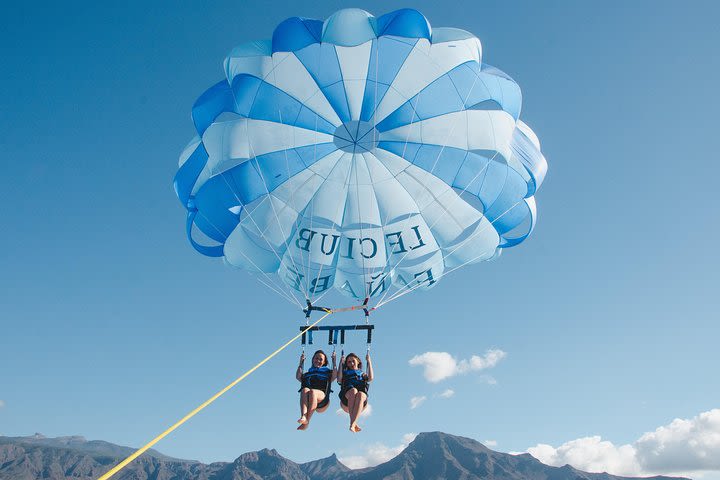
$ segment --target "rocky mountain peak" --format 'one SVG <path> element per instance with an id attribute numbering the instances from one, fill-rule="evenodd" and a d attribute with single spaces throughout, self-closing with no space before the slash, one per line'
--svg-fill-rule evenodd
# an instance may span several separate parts
<path id="1" fill-rule="evenodd" d="M 529 454 L 512 455 L 491 450 L 475 440 L 439 432 L 420 433 L 407 448 L 394 458 L 375 467 L 353 470 L 342 464 L 335 455 L 302 464 L 298 464 L 284 457 L 276 450 L 267 448 L 241 455 L 233 462 L 216 462 L 209 465 L 194 461 L 175 459 L 150 451 L 127 466 L 121 478 L 128 480 L 191 480 L 202 479 L 227 480 L 482 480 L 630 480 L 609 474 L 583 472 L 570 466 L 554 467 L 543 464 Z M 30 437 L 0 437 L 0 479 L 45 480 L 94 480 L 135 450 L 101 441 L 88 441 L 78 436 L 54 438 L 46 438 L 38 434 Z M 658 480 L 670 477 L 652 477 Z"/>

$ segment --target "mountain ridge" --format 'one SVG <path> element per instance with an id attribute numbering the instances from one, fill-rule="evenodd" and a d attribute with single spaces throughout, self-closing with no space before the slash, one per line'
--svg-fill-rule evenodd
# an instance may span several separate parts
<path id="1" fill-rule="evenodd" d="M 624 477 L 601 473 L 589 473 L 578 470 L 569 465 L 558 467 L 548 466 L 528 454 L 515 455 L 493 451 L 476 440 L 440 432 L 426 432 L 420 434 L 397 456 L 377 466 L 353 470 L 341 463 L 335 454 L 325 458 L 299 464 L 282 456 L 274 449 L 265 448 L 255 452 L 244 453 L 231 462 L 217 462 L 206 464 L 192 460 L 175 459 L 150 449 L 116 475 L 118 480 L 345 480 L 610 480 L 624 480 L 637 477 Z M 89 441 L 80 436 L 49 438 L 37 434 L 27 437 L 0 437 L 0 480 L 95 480 L 136 449 L 97 440 Z M 679 480 L 685 477 L 656 476 L 643 478 L 658 480 Z"/>

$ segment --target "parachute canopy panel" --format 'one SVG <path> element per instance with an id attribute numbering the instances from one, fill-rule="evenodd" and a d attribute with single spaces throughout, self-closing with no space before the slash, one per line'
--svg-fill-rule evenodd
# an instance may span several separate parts
<path id="1" fill-rule="evenodd" d="M 198 134 L 182 154 L 175 181 L 176 193 L 187 211 L 187 231 L 193 245 L 204 255 L 223 256 L 230 265 L 274 277 L 309 300 L 333 288 L 360 300 L 399 290 L 432 287 L 445 273 L 466 264 L 495 258 L 501 250 L 521 243 L 534 229 L 536 213 L 534 198 L 548 168 L 536 134 L 519 119 L 522 98 L 519 86 L 502 71 L 482 63 L 481 41 L 467 31 L 451 28 L 432 28 L 428 20 L 416 10 L 402 9 L 377 18 L 359 9 L 340 10 L 324 21 L 292 17 L 278 25 L 270 40 L 249 42 L 234 48 L 224 62 L 226 78 L 203 93 L 193 107 L 192 118 Z M 197 229 L 215 244 L 201 244 L 192 237 Z"/>

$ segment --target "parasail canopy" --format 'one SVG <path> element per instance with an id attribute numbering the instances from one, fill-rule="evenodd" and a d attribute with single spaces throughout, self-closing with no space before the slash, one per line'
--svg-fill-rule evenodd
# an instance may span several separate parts
<path id="1" fill-rule="evenodd" d="M 432 28 L 422 13 L 406 8 L 376 18 L 361 9 L 340 10 L 324 21 L 294 17 L 279 24 L 270 40 L 249 42 L 234 48 L 224 62 L 226 77 L 201 95 L 191 111 L 197 134 L 181 155 L 174 188 L 187 211 L 187 234 L 194 247 L 203 255 L 223 257 L 229 264 L 265 276 L 271 289 L 282 285 L 295 294 L 311 300 L 333 289 L 356 298 L 383 298 L 433 286 L 447 273 L 466 264 L 492 259 L 504 249 L 519 244 L 532 232 L 536 218 L 534 195 L 548 170 L 537 136 L 520 120 L 521 90 L 508 75 L 482 62 L 481 42 L 469 32 L 453 28 Z"/>

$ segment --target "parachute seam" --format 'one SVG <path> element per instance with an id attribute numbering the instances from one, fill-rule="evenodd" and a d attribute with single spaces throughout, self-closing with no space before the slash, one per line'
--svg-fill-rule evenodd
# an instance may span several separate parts
<path id="1" fill-rule="evenodd" d="M 302 100 L 275 84 L 265 81 L 272 73 L 275 77 L 275 81 L 277 82 L 277 76 L 276 71 L 277 67 L 287 60 L 291 54 L 293 55 L 303 67 L 311 78 L 315 83 L 315 85 L 319 87 L 317 83 L 300 59 L 296 56 L 294 52 L 281 52 L 288 54 L 276 64 L 273 53 L 269 57 L 273 64 L 271 71 L 269 72 L 260 80 L 269 85 L 284 93 L 295 100 L 302 105 L 300 111 L 305 108 L 314 113 L 319 117 L 322 118 L 330 124 L 334 125 L 332 121 L 314 110 L 307 105 L 305 102 L 316 95 L 317 91 L 305 100 Z M 336 114 L 339 117 L 328 100 L 328 105 Z M 316 119 L 316 127 L 317 125 L 317 117 Z"/>
<path id="2" fill-rule="evenodd" d="M 376 118 L 376 113 L 378 108 L 384 99 L 387 94 L 388 90 L 391 88 L 397 93 L 407 100 L 407 98 L 394 88 L 392 86 L 397 77 L 402 70 L 408 59 L 419 42 L 419 38 L 410 46 L 412 47 L 408 52 L 408 53 L 403 60 L 398 69 L 393 76 L 389 83 L 382 85 L 386 85 L 390 88 L 384 93 L 382 98 L 378 100 L 373 112 L 373 118 Z M 390 36 L 383 36 L 383 38 L 408 45 L 410 44 L 400 41 Z M 381 119 L 381 121 L 388 116 L 393 113 L 397 108 Z"/>
<path id="3" fill-rule="evenodd" d="M 407 196 L 411 201 L 413 205 L 417 208 L 417 214 L 422 217 L 421 210 L 415 198 L 410 193 L 404 185 L 397 177 L 402 173 L 407 173 L 407 170 L 412 163 L 407 160 L 403 157 L 398 157 L 409 164 L 408 166 L 396 175 L 393 175 L 391 171 L 387 167 L 380 158 L 373 154 L 373 156 L 377 159 L 379 164 L 389 173 L 394 181 L 406 192 Z M 386 266 L 381 270 L 380 275 L 388 275 L 390 271 L 385 272 L 389 265 L 388 261 L 389 257 L 389 254 L 386 250 Z M 393 269 L 401 263 L 405 256 L 403 256 L 400 260 L 393 265 Z M 388 212 L 384 221 L 383 222 L 383 227 L 389 219 L 389 212 Z M 407 217 L 401 221 L 407 223 L 410 217 Z M 385 236 L 383 233 L 383 241 L 385 241 Z M 393 155 L 398 156 L 391 152 L 387 152 Z"/>
<path id="4" fill-rule="evenodd" d="M 334 45 L 333 48 L 335 52 L 336 56 L 338 60 L 338 64 L 340 72 L 340 76 L 343 87 L 345 102 L 347 109 L 348 113 L 348 117 L 351 122 L 352 118 L 349 101 L 347 89 L 345 87 L 345 79 L 343 70 L 339 60 L 339 57 L 337 49 L 338 45 Z M 347 122 L 343 122 L 343 126 L 344 124 Z"/>
<path id="5" fill-rule="evenodd" d="M 209 223 L 208 224 L 212 226 L 219 234 L 225 237 L 225 242 L 229 237 L 223 234 L 224 233 L 218 229 L 216 225 L 200 211 L 196 212 Z M 261 269 L 250 259 L 242 252 L 240 253 L 251 262 L 256 269 L 262 273 L 270 280 L 269 275 Z M 298 306 L 302 307 L 302 305 L 294 296 L 293 298 Z M 242 227 L 239 223 L 235 228 Z M 283 297 L 286 298 L 288 297 Z"/>
<path id="6" fill-rule="evenodd" d="M 418 98 L 413 107 L 412 100 L 409 100 L 405 103 L 409 103 L 413 111 L 413 115 L 410 123 L 408 129 L 408 133 L 406 137 L 406 141 L 403 149 L 403 153 L 402 157 L 404 160 L 404 156 L 407 146 L 407 142 L 412 131 L 413 120 L 417 113 L 416 107 L 419 103 L 420 99 L 419 94 L 421 92 L 440 77 L 437 77 L 436 79 L 429 83 L 418 92 L 413 98 Z M 433 167 L 429 173 L 431 175 L 433 175 L 432 170 L 434 170 L 438 160 L 442 154 L 443 151 L 446 145 L 443 145 L 435 160 Z M 453 122 L 453 125 L 451 129 L 447 134 L 445 144 L 447 144 L 447 141 L 451 136 L 454 132 L 456 127 L 456 122 Z M 447 209 L 443 205 L 438 202 L 436 197 L 428 189 L 428 191 L 435 200 L 435 204 L 436 203 L 445 211 L 449 213 Z M 409 253 L 409 251 L 403 255 L 403 256 L 397 263 L 398 266 L 406 258 Z M 408 172 L 408 169 L 403 170 L 411 177 L 417 181 L 415 177 Z M 418 205 L 418 212 L 425 221 L 425 218 Z M 381 299 L 379 303 L 380 304 L 389 292 L 389 289 Z M 428 226 L 429 229 L 435 240 L 435 235 L 431 227 Z M 430 55 L 426 53 L 426 58 L 433 63 Z M 458 226 L 460 226 L 458 221 L 451 215 L 450 215 Z M 421 124 L 420 137 L 422 143 L 422 126 Z M 446 184 L 449 190 L 452 190 L 452 186 Z M 469 91 L 470 93 L 474 87 L 474 83 Z M 433 227 L 437 223 L 437 219 L 433 223 Z M 414 158 L 418 157 L 417 156 L 419 149 L 416 153 Z M 465 121 L 467 122 L 467 115 L 465 115 Z M 444 255 L 443 257 L 443 267 L 444 265 Z M 440 247 L 439 243 L 437 247 Z M 440 249 L 441 253 L 442 251 L 441 247 Z M 467 123 L 466 124 L 466 130 L 467 128 Z M 439 68 L 437 64 L 435 65 Z M 419 182 L 421 185 L 423 183 Z M 469 98 L 469 92 L 468 95 Z M 436 243 L 437 245 L 437 240 Z M 417 202 L 416 203 L 417 206 Z M 427 226 L 427 222 L 426 223 Z"/>
<path id="7" fill-rule="evenodd" d="M 240 199 L 237 194 L 235 189 L 229 183 L 225 173 L 222 173 L 222 177 L 239 203 L 243 207 L 242 210 L 246 212 L 247 216 L 261 235 L 261 237 L 266 243 L 271 251 L 282 265 L 282 259 L 275 250 L 269 240 L 263 236 L 263 231 L 253 217 L 252 214 L 257 207 L 251 211 Z M 238 219 L 238 225 L 234 228 L 245 228 L 242 224 L 242 220 Z M 302 305 L 293 294 L 293 297 L 298 305 L 302 307 Z M 268 199 L 268 194 L 265 198 L 260 200 L 260 203 Z M 257 245 L 257 244 L 251 237 L 251 241 Z"/>
<path id="8" fill-rule="evenodd" d="M 315 193 L 313 195 L 310 202 L 307 203 L 302 213 L 303 218 L 308 207 L 312 204 L 314 210 L 315 198 L 325 182 L 328 182 L 328 178 L 335 170 L 340 165 L 342 158 L 348 153 L 343 153 L 337 161 L 336 161 L 327 177 L 325 177 L 316 173 L 314 174 L 323 179 Z M 348 186 L 347 183 L 350 173 L 350 169 L 348 169 L 348 174 L 344 183 L 343 184 L 344 188 Z M 340 213 L 340 206 L 346 204 L 342 202 L 338 202 L 338 208 L 336 211 L 336 218 L 338 213 Z M 336 226 L 341 227 L 342 223 L 342 219 L 340 219 L 340 223 Z M 310 216 L 311 224 L 314 216 Z M 347 187 L 345 191 L 346 195 L 347 200 Z M 333 223 L 335 224 L 335 219 L 333 219 Z M 318 298 L 316 301 L 320 299 Z"/>
<path id="9" fill-rule="evenodd" d="M 482 228 L 477 231 L 466 240 L 449 252 L 448 255 L 452 255 L 463 244 L 469 241 L 479 234 L 485 231 L 490 226 L 494 226 L 494 222 L 503 216 L 522 202 L 525 199 L 521 199 L 504 212 L 494 220 L 488 222 L 488 226 Z M 400 292 L 405 288 L 399 290 L 388 299 L 387 301 L 378 303 L 376 309 L 398 298 L 419 288 L 419 286 L 415 286 L 405 291 Z M 474 262 L 484 255 L 481 254 L 441 274 L 436 280 L 437 281 L 449 274 L 462 267 Z"/>
<path id="10" fill-rule="evenodd" d="M 251 142 L 249 142 L 249 147 L 253 156 L 250 161 L 254 160 L 255 164 L 254 167 L 260 176 L 267 193 L 266 198 L 270 203 L 271 208 L 275 217 L 283 237 L 286 237 L 286 235 L 283 228 L 280 224 L 279 218 L 276 211 L 268 188 L 260 167 L 259 162 L 254 153 L 254 149 Z M 271 248 L 280 261 L 280 265 L 282 265 L 282 259 L 270 244 L 269 240 L 266 240 L 271 247 Z M 284 238 L 285 250 L 286 252 L 289 248 L 287 238 Z M 249 215 L 254 224 L 258 225 L 253 218 L 250 212 Z M 297 266 L 291 256 L 293 262 L 293 266 L 297 271 Z M 250 132 L 248 127 L 248 140 L 250 137 Z M 258 231 L 262 230 L 258 226 Z"/>
<path id="11" fill-rule="evenodd" d="M 292 231 L 290 236 L 286 235 L 283 227 L 281 224 L 280 218 L 274 206 L 274 203 L 269 190 L 265 181 L 264 176 L 260 173 L 263 180 L 271 206 L 275 215 L 277 224 L 281 231 L 281 233 L 285 239 L 285 243 L 286 247 L 283 257 L 288 256 L 290 257 L 293 264 L 293 268 L 297 269 L 297 265 L 295 261 L 291 252 L 289 252 L 290 248 L 288 240 L 292 234 Z M 277 82 L 277 77 L 276 70 L 277 66 L 283 62 L 290 56 L 289 52 L 282 61 L 275 65 L 274 55 L 271 56 L 274 65 L 272 71 L 274 78 L 275 82 Z M 288 147 L 283 150 L 285 156 L 286 164 L 288 172 L 288 181 L 290 177 L 288 151 Z M 283 121 L 282 110 L 278 101 L 278 112 L 281 124 Z M 294 203 L 293 201 L 298 190 L 293 190 L 291 194 L 291 202 Z M 295 136 L 294 131 L 292 136 L 293 140 L 293 150 L 295 150 Z M 305 105 L 303 103 L 298 113 L 298 117 Z M 309 266 L 305 270 L 306 277 L 308 276 Z M 307 293 L 309 286 L 306 286 L 305 294 L 307 297 Z M 317 128 L 317 115 L 315 121 L 316 130 Z M 259 164 L 256 159 L 256 163 L 258 163 L 258 171 L 259 169 Z M 295 120 L 297 122 L 297 116 Z M 317 130 L 315 131 L 317 135 Z"/>
<path id="12" fill-rule="evenodd" d="M 473 183 L 478 177 L 478 176 L 487 170 L 490 161 L 488 161 L 488 162 L 483 169 L 476 173 L 472 180 L 467 184 L 469 185 Z M 485 230 L 479 230 L 481 231 L 477 231 L 464 241 L 460 242 L 459 246 L 460 245 L 464 244 L 470 241 L 471 239 L 475 238 L 476 234 L 480 233 Z M 451 187 L 450 189 L 445 191 L 446 194 L 449 191 L 453 191 L 462 201 L 462 199 L 461 195 L 467 191 L 465 186 L 465 188 L 461 191 L 461 194 L 458 194 Z M 457 249 L 458 248 L 455 248 L 448 253 L 446 254 L 443 252 L 443 266 L 445 266 L 445 258 L 454 253 Z M 398 293 L 408 286 L 408 284 L 405 285 L 405 286 L 399 289 L 394 293 L 388 301 L 388 302 L 393 299 Z M 435 225 L 439 220 L 442 217 L 438 217 L 434 223 L 430 226 L 427 227 L 431 230 L 432 233 L 432 230 Z M 383 301 L 387 296 L 387 294 L 385 294 L 378 303 L 378 307 L 382 304 L 384 304 Z M 464 263 L 463 265 L 466 265 L 467 263 L 471 263 L 482 256 L 481 254 L 473 259 L 469 262 Z M 482 218 L 487 218 L 483 212 L 480 213 L 481 218 L 478 220 L 482 222 Z M 403 256 L 398 264 L 406 257 L 409 252 Z M 413 292 L 415 288 L 419 288 L 419 284 L 417 287 L 410 287 Z M 445 274 L 441 274 L 438 278 L 438 281 L 443 275 Z M 425 218 L 424 217 L 421 212 L 420 215 L 423 216 L 423 220 Z M 494 223 L 489 221 L 490 225 Z M 442 252 L 444 249 L 443 250 L 441 246 L 440 248 Z"/>
<path id="13" fill-rule="evenodd" d="M 290 237 L 285 234 L 285 230 L 281 223 L 279 216 L 275 208 L 272 198 L 270 198 L 271 206 L 274 214 L 275 214 L 277 223 L 285 240 L 286 249 L 282 257 L 289 256 L 295 270 L 298 270 L 297 264 L 293 256 L 289 251 L 290 247 L 288 242 Z M 278 112 L 281 123 L 283 122 L 283 117 L 279 102 L 278 103 Z M 267 184 L 261 172 L 261 176 L 266 189 L 268 192 L 268 197 L 272 197 L 267 187 Z M 284 151 L 287 164 L 289 162 L 288 158 L 287 147 Z M 308 285 L 303 293 L 304 293 L 307 299 L 308 291 Z M 306 268 L 304 272 L 307 279 L 309 268 Z M 291 202 L 294 197 L 296 190 L 293 190 L 291 197 Z M 259 169 L 259 163 L 255 160 L 258 165 L 258 171 Z M 316 118 L 316 127 L 317 125 L 317 116 Z M 293 144 L 294 142 L 294 133 L 293 135 Z"/>

